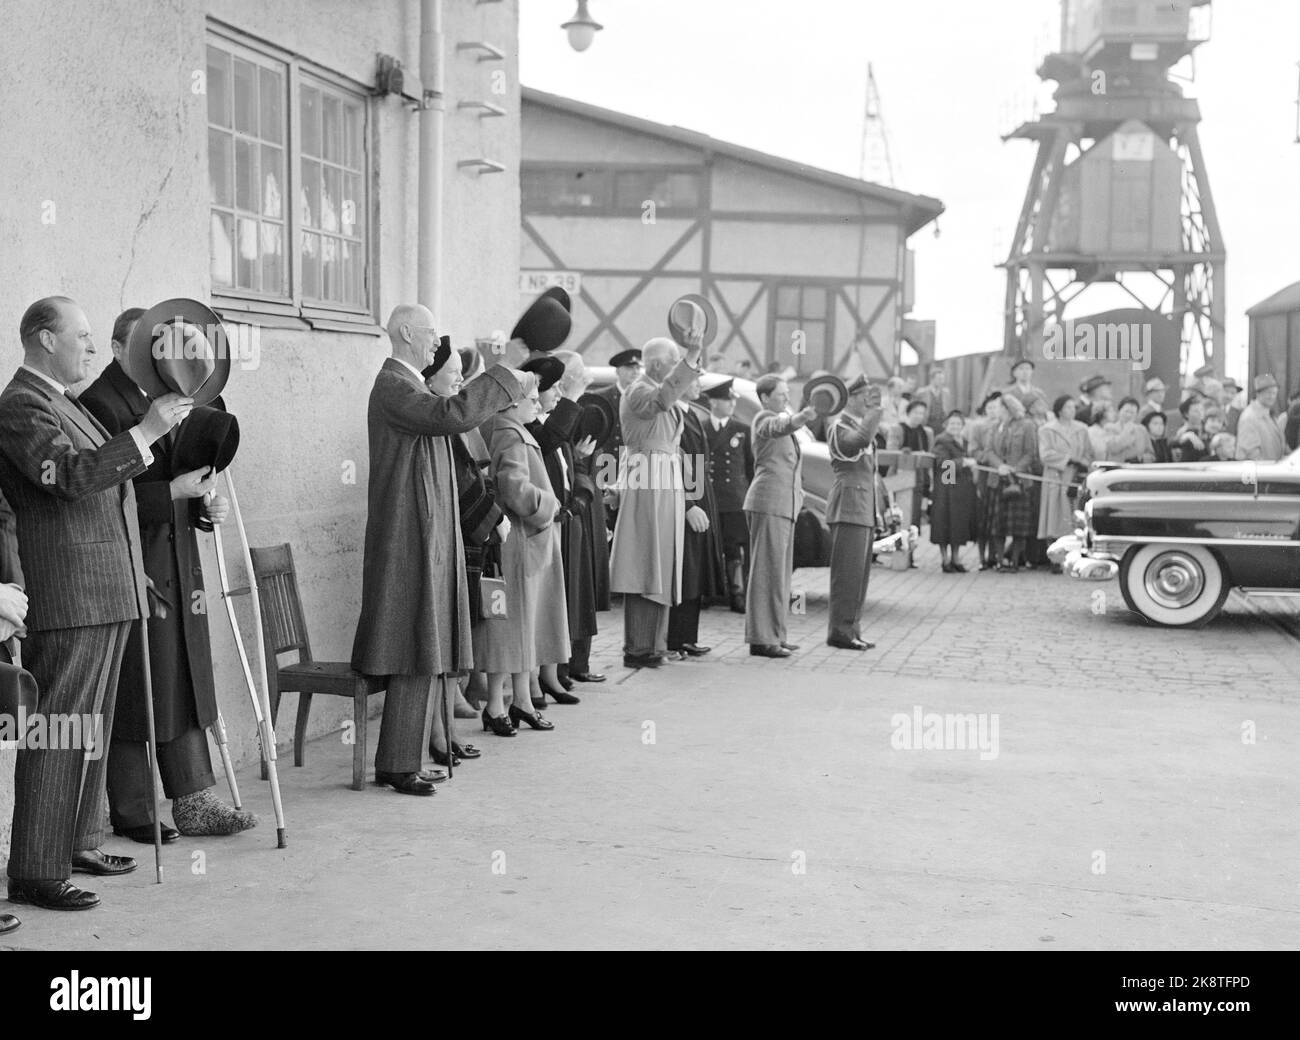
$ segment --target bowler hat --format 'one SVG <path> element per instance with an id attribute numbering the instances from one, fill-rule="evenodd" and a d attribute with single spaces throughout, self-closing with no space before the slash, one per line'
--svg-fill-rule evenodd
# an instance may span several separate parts
<path id="1" fill-rule="evenodd" d="M 847 387 L 839 377 L 829 373 L 812 379 L 805 384 L 803 394 L 803 407 L 813 407 L 819 415 L 826 416 L 838 413 L 845 407 L 849 395 Z"/>
<path id="2" fill-rule="evenodd" d="M 557 358 L 549 356 L 533 357 L 520 366 L 521 371 L 536 373 L 538 380 L 538 389 L 539 393 L 547 391 L 564 376 L 565 364 Z"/>
<path id="3" fill-rule="evenodd" d="M 642 361 L 642 351 L 636 348 L 632 348 L 620 352 L 611 357 L 609 361 L 610 365 L 615 368 L 633 365 L 639 365 Z"/>
<path id="4" fill-rule="evenodd" d="M 1259 393 L 1268 389 L 1277 387 L 1279 385 L 1274 377 L 1270 374 L 1267 373 L 1256 376 L 1253 382 L 1254 392 Z"/>
<path id="5" fill-rule="evenodd" d="M 173 455 L 173 467 L 179 474 L 210 467 L 214 473 L 219 473 L 229 466 L 237 451 L 240 439 L 239 423 L 234 415 L 219 408 L 198 406 L 179 424 Z"/>
<path id="6" fill-rule="evenodd" d="M 716 336 L 718 329 L 718 321 L 715 307 L 703 296 L 694 293 L 681 296 L 670 307 L 668 317 L 668 326 L 671 337 L 681 346 L 687 347 L 687 334 L 694 328 L 702 326 L 702 335 L 701 345 L 707 347 Z"/>
<path id="7" fill-rule="evenodd" d="M 592 437 L 598 445 L 606 441 L 616 425 L 616 416 L 612 402 L 602 394 L 588 392 L 581 395 L 577 402 L 582 410 L 576 428 L 575 435 L 577 439 Z"/>
<path id="8" fill-rule="evenodd" d="M 519 319 L 511 333 L 511 338 L 521 340 L 532 352 L 548 353 L 560 347 L 568 337 L 572 326 L 572 318 L 562 303 L 548 291 L 535 299 Z"/>
<path id="9" fill-rule="evenodd" d="M 217 314 L 198 300 L 178 298 L 164 301 L 147 310 L 134 325 L 119 361 L 128 375 L 145 394 L 152 398 L 169 393 L 177 393 L 193 398 L 196 405 L 206 405 L 222 392 L 229 377 L 231 362 L 228 335 Z"/>

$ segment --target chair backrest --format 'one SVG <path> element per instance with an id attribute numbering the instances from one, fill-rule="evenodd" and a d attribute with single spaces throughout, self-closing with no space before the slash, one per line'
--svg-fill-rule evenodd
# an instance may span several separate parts
<path id="1" fill-rule="evenodd" d="M 254 572 L 259 590 L 262 626 L 268 654 L 274 657 L 286 652 L 298 650 L 300 661 L 312 661 L 312 656 L 296 578 L 296 573 L 290 543 L 250 550 Z"/>

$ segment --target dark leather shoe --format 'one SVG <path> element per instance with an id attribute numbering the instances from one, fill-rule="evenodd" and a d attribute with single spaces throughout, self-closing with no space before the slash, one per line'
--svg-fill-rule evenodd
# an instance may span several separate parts
<path id="1" fill-rule="evenodd" d="M 751 644 L 750 649 L 751 656 L 756 656 L 772 658 L 788 658 L 792 653 L 783 646 L 777 645 L 767 645 Z"/>
<path id="2" fill-rule="evenodd" d="M 144 826 L 123 828 L 114 827 L 114 834 L 121 837 L 125 837 L 142 844 L 153 845 L 154 831 L 151 825 Z M 169 844 L 179 839 L 180 832 L 164 823 L 160 828 L 162 844 Z"/>
<path id="3" fill-rule="evenodd" d="M 459 758 L 463 760 L 469 760 L 481 757 L 481 751 L 471 744 L 466 744 L 462 745 L 454 741 L 451 746 L 454 754 Z"/>
<path id="4" fill-rule="evenodd" d="M 553 690 L 549 688 L 543 688 L 545 696 L 550 698 L 558 704 L 565 705 L 572 705 L 580 703 L 580 698 L 568 692 L 568 689 L 572 687 L 572 682 L 569 686 L 561 690 Z M 537 707 L 535 701 L 533 706 Z M 545 707 L 544 703 L 541 707 Z"/>
<path id="5" fill-rule="evenodd" d="M 397 774 L 376 771 L 375 778 L 377 784 L 390 786 L 398 792 L 407 794 L 428 796 L 435 794 L 434 783 L 418 772 L 396 773 Z"/>
<path id="6" fill-rule="evenodd" d="M 72 872 L 103 876 L 113 876 L 127 874 L 137 869 L 137 862 L 133 858 L 108 855 L 99 850 L 74 851 L 71 860 Z"/>
<path id="7" fill-rule="evenodd" d="M 417 775 L 422 779 L 427 780 L 434 784 L 445 782 L 448 778 L 447 774 L 439 769 L 421 769 Z M 459 765 L 459 759 L 455 759 L 453 765 Z"/>
<path id="8" fill-rule="evenodd" d="M 703 656 L 711 652 L 712 647 L 708 646 L 702 646 L 692 643 L 685 643 L 679 648 L 687 655 L 693 657 L 698 657 Z"/>
<path id="9" fill-rule="evenodd" d="M 72 911 L 90 909 L 99 905 L 101 899 L 93 893 L 78 888 L 65 879 L 55 880 L 22 880 L 8 879 L 8 898 L 11 903 L 33 905 L 44 909 Z"/>
<path id="10" fill-rule="evenodd" d="M 827 645 L 835 648 L 856 651 L 862 651 L 873 649 L 875 644 L 868 641 L 855 638 L 851 639 L 833 639 L 827 639 Z"/>
<path id="11" fill-rule="evenodd" d="M 800 645 L 796 644 L 782 643 L 781 646 L 786 650 L 792 653 L 800 649 Z"/>
<path id="12" fill-rule="evenodd" d="M 597 673 L 592 673 L 570 672 L 570 678 L 577 682 L 588 683 L 601 683 L 606 681 L 607 676 Z"/>
<path id="13" fill-rule="evenodd" d="M 657 668 L 661 666 L 662 662 L 662 658 L 657 654 L 633 655 L 629 654 L 625 654 L 623 660 L 624 666 L 630 668 L 636 669 L 643 668 Z"/>
<path id="14" fill-rule="evenodd" d="M 9 914 L 0 914 L 0 935 L 9 933 L 17 929 L 21 924 L 20 919 L 13 915 Z"/>

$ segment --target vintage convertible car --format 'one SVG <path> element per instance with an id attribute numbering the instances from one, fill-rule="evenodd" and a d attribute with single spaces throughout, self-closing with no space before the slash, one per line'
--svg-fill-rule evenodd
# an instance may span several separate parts
<path id="1" fill-rule="evenodd" d="M 1117 576 L 1127 607 L 1153 623 L 1171 627 L 1198 627 L 1219 614 L 1230 589 L 1249 595 L 1300 595 L 1300 450 L 1277 462 L 1223 462 L 1130 466 L 1096 469 L 1087 477 L 1078 547 L 1066 557 L 1065 572 L 1079 579 L 1106 580 Z"/>

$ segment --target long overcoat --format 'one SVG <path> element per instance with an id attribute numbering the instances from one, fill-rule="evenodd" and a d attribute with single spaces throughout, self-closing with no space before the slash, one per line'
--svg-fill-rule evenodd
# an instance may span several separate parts
<path id="1" fill-rule="evenodd" d="M 456 396 L 443 399 L 432 394 L 414 369 L 390 357 L 384 361 L 373 386 L 368 406 L 369 470 L 368 513 L 365 539 L 361 612 L 352 653 L 352 666 L 366 675 L 451 675 L 470 668 L 472 647 L 459 509 L 449 437 L 472 429 L 522 396 L 518 380 L 505 366 L 493 366 Z"/>
<path id="2" fill-rule="evenodd" d="M 1069 465 L 1070 458 L 1085 463 L 1092 461 L 1092 443 L 1086 426 L 1077 420 L 1065 421 L 1055 418 L 1038 429 L 1039 455 L 1045 480 L 1056 483 L 1044 483 L 1041 494 L 1038 535 L 1040 539 L 1054 539 L 1072 533 L 1075 529 L 1073 504 L 1069 498 L 1067 485 L 1077 477 L 1076 467 Z"/>
<path id="3" fill-rule="evenodd" d="M 620 469 L 619 505 L 611 556 L 611 591 L 639 595 L 668 608 L 681 602 L 681 579 L 684 539 L 685 500 L 678 452 L 683 420 L 674 403 L 682 396 L 698 374 L 682 360 L 660 384 L 644 374 L 630 386 L 620 401 L 620 423 L 626 448 Z"/>
<path id="4" fill-rule="evenodd" d="M 191 710 L 204 729 L 217 718 L 217 702 L 213 675 L 206 595 L 196 524 L 201 514 L 201 500 L 171 500 L 170 481 L 180 475 L 173 463 L 174 431 L 152 445 L 153 464 L 133 481 L 146 575 L 167 605 L 164 618 L 155 611 L 149 619 L 150 663 L 157 741 L 168 743 L 192 727 Z M 114 359 L 78 399 L 113 436 L 137 426 L 148 410 L 150 401 Z M 140 626 L 133 624 L 122 662 L 114 720 L 114 735 L 130 741 L 143 742 L 148 738 L 144 698 L 143 651 Z M 218 397 L 212 406 L 223 407 Z"/>

